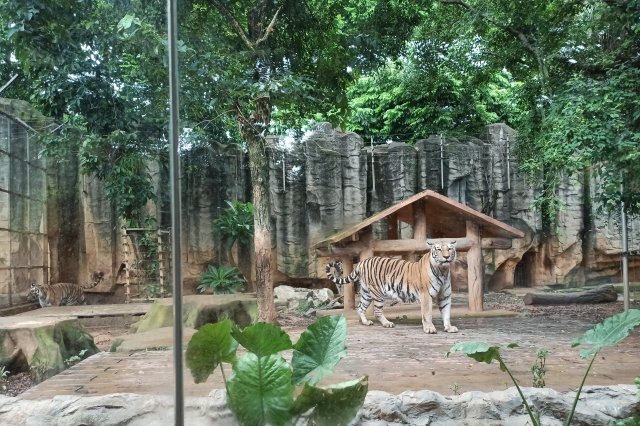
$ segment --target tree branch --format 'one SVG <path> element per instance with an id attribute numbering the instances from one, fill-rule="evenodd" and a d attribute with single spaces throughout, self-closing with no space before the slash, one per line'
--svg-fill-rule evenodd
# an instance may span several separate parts
<path id="1" fill-rule="evenodd" d="M 271 21 L 261 37 L 254 43 L 256 47 L 261 43 L 267 39 L 269 35 L 273 30 L 274 29 L 277 17 L 282 8 L 282 6 L 280 6 L 275 13 Z"/>
<path id="2" fill-rule="evenodd" d="M 14 74 L 7 83 L 6 83 L 1 87 L 0 88 L 0 93 L 6 89 L 18 76 L 18 74 Z"/>
<path id="3" fill-rule="evenodd" d="M 257 44 L 250 41 L 248 36 L 246 32 L 235 18 L 231 13 L 220 1 L 216 0 L 212 0 L 212 2 L 218 11 L 226 18 L 228 22 L 245 44 L 250 51 L 255 51 Z"/>

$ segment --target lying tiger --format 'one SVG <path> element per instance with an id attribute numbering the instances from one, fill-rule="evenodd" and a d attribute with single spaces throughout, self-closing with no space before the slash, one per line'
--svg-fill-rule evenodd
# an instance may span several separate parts
<path id="1" fill-rule="evenodd" d="M 41 285 L 32 283 L 30 291 L 30 295 L 34 297 L 39 303 L 41 307 L 60 306 L 66 306 L 88 304 L 84 294 L 84 290 L 96 287 L 102 280 L 104 276 L 104 272 L 94 272 L 92 275 L 92 282 L 84 286 L 73 283 L 63 283 L 45 284 Z"/>
<path id="2" fill-rule="evenodd" d="M 441 242 L 431 245 L 430 254 L 426 254 L 417 262 L 411 262 L 400 259 L 373 257 L 363 260 L 354 266 L 353 272 L 345 277 L 340 277 L 342 270 L 341 262 L 332 262 L 326 265 L 325 270 L 328 278 L 338 285 L 353 283 L 360 286 L 360 302 L 357 309 L 362 324 L 371 326 L 374 322 L 367 319 L 365 313 L 369 305 L 374 301 L 374 315 L 383 327 L 393 327 L 394 323 L 385 318 L 383 311 L 385 296 L 399 299 L 405 302 L 414 302 L 420 299 L 423 328 L 424 332 L 432 334 L 437 332 L 432 320 L 432 301 L 437 302 L 442 315 L 445 332 L 454 333 L 459 330 L 450 323 L 451 291 L 450 266 L 456 257 L 455 242 L 447 243 Z M 337 277 L 331 272 L 332 267 L 336 271 Z"/>

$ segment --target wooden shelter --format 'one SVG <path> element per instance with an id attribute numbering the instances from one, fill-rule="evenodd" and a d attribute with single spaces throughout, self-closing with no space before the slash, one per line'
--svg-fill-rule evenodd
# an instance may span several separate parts
<path id="1" fill-rule="evenodd" d="M 361 260 L 377 255 L 386 255 L 401 256 L 407 260 L 414 260 L 416 254 L 426 253 L 429 249 L 426 242 L 436 240 L 457 241 L 456 247 L 459 252 L 467 252 L 468 274 L 469 309 L 475 312 L 483 310 L 483 290 L 484 264 L 481 249 L 509 249 L 512 245 L 512 239 L 525 237 L 523 232 L 431 190 L 427 190 L 410 197 L 380 212 L 349 228 L 345 229 L 318 242 L 313 246 L 320 257 L 338 257 L 342 260 L 345 274 L 351 273 L 354 258 Z M 387 239 L 373 239 L 372 224 L 386 219 Z M 353 309 L 355 304 L 353 285 L 346 285 L 344 290 L 345 302 L 345 309 Z M 413 230 L 413 239 L 399 239 L 399 222 L 411 225 Z"/>

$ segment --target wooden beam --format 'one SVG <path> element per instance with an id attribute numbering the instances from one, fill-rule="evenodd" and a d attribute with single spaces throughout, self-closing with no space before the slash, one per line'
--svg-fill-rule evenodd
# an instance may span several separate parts
<path id="1" fill-rule="evenodd" d="M 468 277 L 468 292 L 469 308 L 471 312 L 479 312 L 483 311 L 483 302 L 484 268 L 482 253 L 482 246 L 479 226 L 475 221 L 466 220 L 467 239 L 472 243 L 467 253 Z"/>
<path id="2" fill-rule="evenodd" d="M 344 284 L 343 287 L 344 311 L 352 310 L 355 309 L 355 295 L 354 284 Z M 351 256 L 342 256 L 341 258 L 343 269 L 343 275 L 348 275 L 352 272 L 353 268 L 353 261 Z"/>
<path id="3" fill-rule="evenodd" d="M 429 251 L 429 248 L 424 240 L 404 239 L 402 240 L 373 240 L 372 245 L 374 253 L 401 254 L 407 252 L 415 252 L 419 253 Z M 333 246 L 316 250 L 317 255 L 326 257 L 350 255 L 353 256 L 358 256 L 366 246 L 361 241 L 340 247 Z M 512 247 L 512 240 L 507 238 L 483 238 L 481 242 L 483 249 L 507 249 Z M 467 252 L 472 246 L 471 241 L 466 238 L 443 238 L 441 239 L 427 239 L 428 242 L 433 243 L 443 241 L 446 243 L 452 241 L 456 241 L 456 250 L 459 252 Z"/>

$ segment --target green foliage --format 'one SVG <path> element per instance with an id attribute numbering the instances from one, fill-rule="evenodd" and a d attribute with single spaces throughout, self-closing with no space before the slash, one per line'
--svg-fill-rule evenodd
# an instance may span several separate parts
<path id="1" fill-rule="evenodd" d="M 367 378 L 319 388 L 313 384 L 332 371 L 338 360 L 344 356 L 344 344 L 346 337 L 346 319 L 341 316 L 327 316 L 319 319 L 309 326 L 295 345 L 281 328 L 273 324 L 259 323 L 241 329 L 227 320 L 214 324 L 207 324 L 195 333 L 188 345 L 186 353 L 186 363 L 197 383 L 205 381 L 216 367 L 220 366 L 225 382 L 229 406 L 241 425 L 285 425 L 294 423 L 299 416 L 306 415 L 311 424 L 326 425 L 346 425 L 350 423 L 363 403 L 368 389 Z M 222 362 L 232 363 L 233 375 L 227 380 L 222 368 Z M 290 365 L 279 353 L 294 348 L 294 359 Z M 235 354 L 239 343 L 248 352 L 238 359 Z M 296 353 L 303 354 L 311 361 L 301 362 L 299 357 L 295 362 Z M 298 392 L 295 385 L 301 383 L 305 386 Z"/>
<path id="2" fill-rule="evenodd" d="M 224 242 L 227 247 L 231 247 L 236 242 L 243 246 L 249 246 L 253 240 L 254 226 L 254 218 L 253 205 L 249 202 L 246 203 L 236 200 L 226 202 L 229 207 L 223 211 L 219 218 L 214 220 L 215 228 L 219 231 Z"/>
<path id="3" fill-rule="evenodd" d="M 543 348 L 536 351 L 536 359 L 530 370 L 532 374 L 533 378 L 533 387 L 540 388 L 545 388 L 546 362 L 546 358 L 549 353 L 547 349 Z"/>
<path id="4" fill-rule="evenodd" d="M 83 349 L 78 352 L 78 354 L 72 356 L 64 360 L 64 363 L 69 367 L 74 365 L 81 361 L 83 359 L 84 359 L 86 354 L 88 350 L 87 349 Z"/>
<path id="5" fill-rule="evenodd" d="M 207 270 L 199 278 L 199 284 L 196 288 L 199 292 L 203 293 L 210 289 L 212 290 L 214 294 L 230 294 L 239 292 L 244 290 L 246 281 L 240 275 L 240 273 L 237 268 L 221 265 L 217 267 L 210 265 Z"/>
<path id="6" fill-rule="evenodd" d="M 341 359 L 346 356 L 345 342 L 346 338 L 346 322 L 342 316 L 330 316 L 325 320 L 315 322 L 308 327 L 294 346 L 294 350 L 292 362 L 294 372 L 292 380 L 296 384 L 302 384 L 307 383 L 315 385 L 332 372 L 334 368 Z"/>
<path id="7" fill-rule="evenodd" d="M 629 335 L 630 331 L 640 325 L 640 309 L 630 309 L 606 319 L 589 330 L 572 342 L 572 347 L 583 345 L 591 345 L 591 347 L 580 351 L 580 356 L 585 359 L 596 355 L 602 348 L 615 345 Z"/>
<path id="8" fill-rule="evenodd" d="M 572 347 L 583 344 L 592 346 L 579 352 L 582 358 L 591 358 L 575 397 L 572 408 L 565 422 L 566 426 L 571 423 L 581 391 L 597 354 L 602 348 L 615 345 L 629 335 L 630 331 L 640 324 L 640 310 L 632 309 L 612 316 L 597 324 L 573 342 Z M 481 342 L 461 342 L 456 344 L 447 352 L 445 356 L 458 351 L 480 362 L 490 363 L 494 360 L 498 362 L 502 371 L 507 372 L 515 386 L 525 406 L 533 424 L 539 426 L 540 422 L 539 416 L 535 415 L 530 408 L 517 382 L 508 369 L 500 355 L 500 347 Z M 537 356 L 547 356 L 544 352 L 538 351 Z M 507 347 L 518 347 L 514 343 Z M 636 380 L 640 387 L 640 381 Z"/>
<path id="9" fill-rule="evenodd" d="M 224 320 L 214 324 L 204 324 L 194 335 L 188 345 L 186 353 L 186 363 L 197 383 L 202 383 L 212 374 L 216 367 L 223 362 L 234 363 L 236 359 L 236 352 L 238 344 L 231 336 L 231 332 L 233 324 L 230 320 Z"/>

